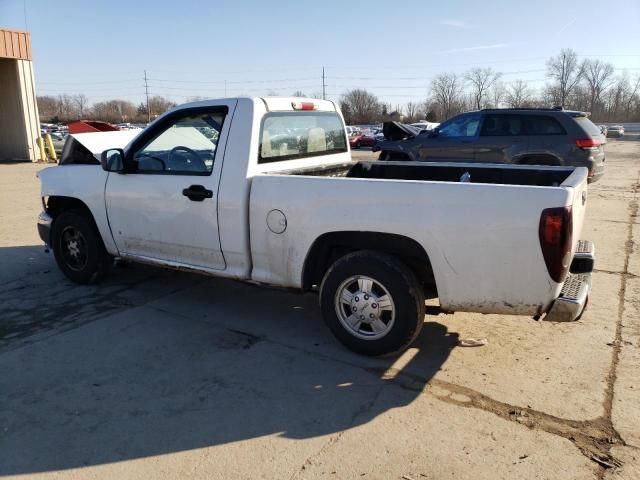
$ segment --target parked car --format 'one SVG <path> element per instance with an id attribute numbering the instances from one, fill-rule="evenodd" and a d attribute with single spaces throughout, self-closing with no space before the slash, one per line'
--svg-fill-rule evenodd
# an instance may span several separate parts
<path id="1" fill-rule="evenodd" d="M 63 149 L 66 139 L 68 135 L 60 132 L 54 132 L 49 134 L 51 135 L 51 136 L 54 149 L 57 155 L 60 155 Z"/>
<path id="2" fill-rule="evenodd" d="M 451 118 L 429 133 L 402 139 L 386 141 L 379 144 L 380 160 L 401 160 L 498 163 L 508 163 L 526 165 L 584 166 L 588 169 L 590 182 L 604 175 L 606 139 L 599 128 L 590 121 L 587 113 L 550 108 L 546 109 L 489 109 L 464 113 Z"/>
<path id="3" fill-rule="evenodd" d="M 624 134 L 624 126 L 620 125 L 616 125 L 608 127 L 608 132 L 606 136 L 609 137 L 622 137 Z"/>
<path id="4" fill-rule="evenodd" d="M 434 122 L 420 121 L 422 122 L 418 122 L 410 124 L 412 126 L 422 131 L 430 131 L 436 128 L 441 124 L 439 123 Z"/>
<path id="5" fill-rule="evenodd" d="M 326 323 L 339 340 L 354 351 L 370 355 L 391 354 L 409 346 L 424 324 L 425 298 L 437 298 L 443 310 L 540 316 L 557 321 L 576 320 L 584 309 L 591 286 L 593 247 L 590 242 L 579 242 L 587 200 L 587 168 L 365 161 L 355 163 L 350 157 L 343 120 L 337 106 L 331 101 L 268 97 L 211 100 L 178 106 L 155 120 L 126 147 L 106 150 L 101 157 L 102 169 L 66 163 L 39 171 L 43 209 L 38 221 L 39 235 L 52 248 L 58 266 L 70 280 L 82 284 L 95 282 L 105 275 L 114 257 L 273 286 L 319 291 L 321 309 Z M 304 132 L 304 142 L 276 148 L 271 141 L 272 134 L 287 128 Z M 218 136 L 203 136 L 198 125 L 217 129 Z"/>
<path id="6" fill-rule="evenodd" d="M 352 149 L 358 149 L 361 147 L 371 147 L 375 144 L 376 140 L 375 135 L 370 131 L 366 130 L 359 133 L 357 132 L 349 136 L 349 144 Z"/>
<path id="7" fill-rule="evenodd" d="M 351 126 L 346 126 L 345 129 L 346 132 L 348 137 L 351 137 L 353 134 L 361 132 L 359 131 L 361 130 L 357 127 Z"/>

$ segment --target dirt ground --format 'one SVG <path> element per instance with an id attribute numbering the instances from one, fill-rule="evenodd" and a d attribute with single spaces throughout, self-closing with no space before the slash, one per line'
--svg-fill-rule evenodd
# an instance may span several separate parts
<path id="1" fill-rule="evenodd" d="M 630 135 L 607 144 L 607 174 L 590 188 L 584 238 L 595 241 L 597 260 L 589 309 L 579 322 L 555 325 L 522 317 L 470 314 L 428 314 L 423 332 L 414 345 L 398 359 L 371 359 L 351 354 L 337 343 L 322 323 L 315 295 L 269 290 L 235 282 L 134 265 L 118 266 L 101 286 L 80 287 L 65 280 L 37 237 L 34 220 L 41 208 L 36 173 L 43 165 L 0 164 L 0 476 L 11 478 L 116 479 L 130 478 L 275 479 L 640 479 L 640 271 L 638 205 L 640 170 L 640 136 Z M 489 345 L 475 348 L 457 347 L 459 337 L 486 337 Z M 365 151 L 353 153 L 361 159 L 372 155 Z"/>

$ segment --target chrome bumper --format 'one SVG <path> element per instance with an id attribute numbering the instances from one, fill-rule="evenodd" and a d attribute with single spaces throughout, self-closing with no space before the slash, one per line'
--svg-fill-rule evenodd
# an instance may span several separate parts
<path id="1" fill-rule="evenodd" d="M 43 211 L 39 214 L 38 218 L 37 227 L 39 235 L 42 240 L 46 245 L 51 246 L 51 229 L 53 220 L 51 216 L 47 213 Z"/>
<path id="2" fill-rule="evenodd" d="M 578 320 L 586 308 L 588 303 L 589 294 L 591 289 L 591 273 L 595 260 L 595 250 L 593 244 L 587 241 L 580 241 L 571 266 L 571 273 L 565 282 L 559 296 L 554 302 L 544 318 L 545 321 L 562 322 L 568 322 Z"/>

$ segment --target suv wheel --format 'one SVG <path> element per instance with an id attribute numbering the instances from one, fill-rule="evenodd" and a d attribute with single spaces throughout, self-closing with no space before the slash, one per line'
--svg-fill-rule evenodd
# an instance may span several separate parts
<path id="1" fill-rule="evenodd" d="M 410 345 L 418 335 L 424 323 L 425 307 L 424 292 L 412 271 L 394 257 L 380 252 L 370 251 L 359 251 L 340 258 L 328 270 L 322 282 L 320 290 L 320 301 L 322 313 L 326 323 L 337 338 L 348 348 L 358 353 L 374 356 L 389 355 L 402 351 Z"/>

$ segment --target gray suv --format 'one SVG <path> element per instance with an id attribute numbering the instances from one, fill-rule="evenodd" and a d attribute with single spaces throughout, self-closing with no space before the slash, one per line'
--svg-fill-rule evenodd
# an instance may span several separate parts
<path id="1" fill-rule="evenodd" d="M 588 167 L 590 182 L 604 175 L 605 159 L 604 146 L 607 140 L 598 127 L 589 120 L 587 113 L 556 108 L 543 109 L 488 109 L 464 113 L 451 118 L 432 131 L 418 134 L 395 135 L 396 140 L 387 140 L 377 143 L 375 150 L 381 150 L 379 160 L 410 160 L 432 162 L 464 162 L 505 163 L 535 165 L 581 166 Z"/>

